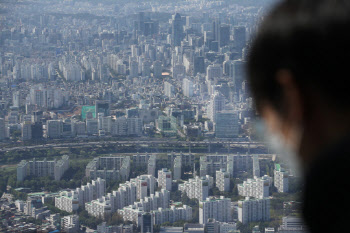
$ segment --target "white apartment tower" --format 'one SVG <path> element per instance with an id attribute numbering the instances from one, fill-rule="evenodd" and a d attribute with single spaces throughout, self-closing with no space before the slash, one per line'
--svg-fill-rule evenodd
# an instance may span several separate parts
<path id="1" fill-rule="evenodd" d="M 272 182 L 272 178 L 266 175 L 265 176 L 257 178 L 256 176 L 254 179 L 248 179 L 241 184 L 238 185 L 238 192 L 240 196 L 248 197 L 261 198 L 259 199 L 269 197 L 269 186 L 270 188 Z"/>
<path id="2" fill-rule="evenodd" d="M 193 95 L 193 83 L 190 79 L 186 78 L 184 79 L 183 80 L 183 95 L 187 97 L 192 97 Z"/>
<path id="3" fill-rule="evenodd" d="M 179 188 L 178 188 L 181 192 L 185 192 L 186 194 L 190 199 L 195 198 L 202 202 L 204 200 L 208 197 L 209 193 L 209 189 L 213 187 L 213 178 L 208 175 L 206 176 L 200 177 L 196 176 L 194 179 L 190 179 L 182 184 L 179 184 Z"/>
<path id="4" fill-rule="evenodd" d="M 230 190 L 230 175 L 225 169 L 221 169 L 218 171 L 216 171 L 216 187 L 222 192 L 229 192 Z"/>
<path id="5" fill-rule="evenodd" d="M 167 82 L 164 82 L 164 95 L 170 98 L 174 97 L 175 93 L 175 90 L 174 85 L 169 82 L 165 81 Z"/>
<path id="6" fill-rule="evenodd" d="M 172 175 L 171 171 L 168 171 L 167 168 L 164 168 L 158 171 L 158 187 L 161 187 L 169 191 L 173 190 L 172 189 Z"/>
<path id="7" fill-rule="evenodd" d="M 199 202 L 199 223 L 202 224 L 206 224 L 210 218 L 217 220 L 215 221 L 224 222 L 231 222 L 232 220 L 232 215 L 231 200 L 228 198 L 224 198 L 224 196 L 220 196 L 220 198 L 209 197 L 205 200 Z"/>
<path id="8" fill-rule="evenodd" d="M 289 186 L 289 174 L 286 170 L 282 168 L 280 164 L 275 164 L 274 177 L 274 186 L 277 188 L 278 192 L 285 193 L 283 192 L 288 192 Z"/>
<path id="9" fill-rule="evenodd" d="M 250 222 L 265 221 L 269 221 L 270 219 L 270 199 L 266 198 L 262 199 L 251 199 L 247 196 L 246 199 L 238 202 L 238 219 L 242 224 L 246 224 Z"/>

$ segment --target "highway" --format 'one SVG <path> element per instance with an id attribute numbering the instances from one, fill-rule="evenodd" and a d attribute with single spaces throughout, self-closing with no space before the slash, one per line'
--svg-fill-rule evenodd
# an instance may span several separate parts
<path id="1" fill-rule="evenodd" d="M 267 145 L 261 142 L 235 141 L 189 141 L 159 140 L 155 141 L 145 140 L 136 140 L 134 141 L 106 141 L 84 142 L 60 143 L 54 143 L 38 145 L 28 146 L 21 146 L 5 148 L 1 148 L 0 152 L 16 151 L 16 150 L 20 151 L 22 150 L 37 149 L 60 148 L 81 147 L 104 146 L 124 146 L 141 145 L 156 146 L 169 145 L 174 146 L 178 145 L 185 146 L 211 146 L 218 145 L 229 146 L 250 147 L 248 148 L 264 147 Z"/>

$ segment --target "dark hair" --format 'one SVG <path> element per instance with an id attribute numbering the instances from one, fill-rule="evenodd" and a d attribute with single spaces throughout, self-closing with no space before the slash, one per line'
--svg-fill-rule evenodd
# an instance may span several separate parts
<path id="1" fill-rule="evenodd" d="M 292 74 L 296 84 L 305 96 L 311 96 L 315 93 L 330 104 L 340 110 L 349 109 L 349 88 L 346 84 L 350 77 L 350 0 L 284 0 L 275 6 L 269 14 L 264 18 L 254 39 L 249 51 L 247 66 L 248 77 L 252 93 L 258 109 L 266 102 L 272 104 L 278 111 L 283 112 L 281 88 L 276 80 L 276 73 L 280 70 L 287 70 Z"/>

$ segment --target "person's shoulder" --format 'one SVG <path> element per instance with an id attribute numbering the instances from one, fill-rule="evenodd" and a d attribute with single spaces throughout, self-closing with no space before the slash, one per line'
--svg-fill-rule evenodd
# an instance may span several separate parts
<path id="1" fill-rule="evenodd" d="M 333 146 L 329 149 L 325 150 L 314 162 L 305 176 L 305 181 L 303 199 L 303 213 L 305 221 L 312 231 L 310 232 L 321 232 L 319 227 L 328 228 L 332 233 L 333 226 L 328 226 L 320 225 L 321 222 L 334 222 L 339 229 L 346 225 L 346 219 L 350 219 L 350 213 L 348 210 L 350 207 L 350 202 L 346 201 L 349 196 L 347 191 L 348 189 L 348 174 L 350 170 L 350 140 L 346 139 Z M 335 204 L 335 201 L 340 201 L 341 206 Z"/>

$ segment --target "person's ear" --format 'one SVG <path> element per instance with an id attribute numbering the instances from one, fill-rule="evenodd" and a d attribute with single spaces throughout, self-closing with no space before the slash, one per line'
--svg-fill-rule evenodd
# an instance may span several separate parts
<path id="1" fill-rule="evenodd" d="M 300 89 L 296 83 L 294 78 L 291 72 L 287 70 L 279 70 L 276 74 L 276 80 L 281 87 L 283 108 L 285 120 L 290 124 L 301 124 L 303 120 L 303 112 L 304 114 L 302 97 Z"/>

